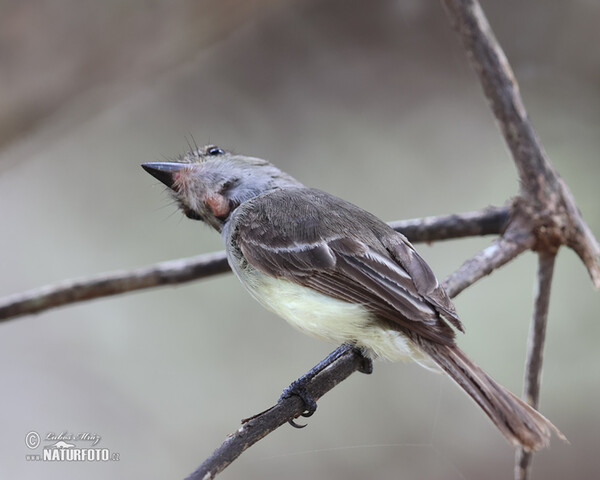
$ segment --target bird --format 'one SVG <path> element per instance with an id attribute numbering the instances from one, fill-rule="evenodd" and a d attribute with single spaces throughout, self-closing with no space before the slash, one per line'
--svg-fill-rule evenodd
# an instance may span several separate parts
<path id="1" fill-rule="evenodd" d="M 456 344 L 455 331 L 465 332 L 451 299 L 425 261 L 406 238 L 374 215 L 345 200 L 320 190 L 308 187 L 266 160 L 232 152 L 215 145 L 194 148 L 172 161 L 143 163 L 142 168 L 167 186 L 179 207 L 188 218 L 204 222 L 221 234 L 230 267 L 248 292 L 265 307 L 301 331 L 317 338 L 359 351 L 365 357 L 364 372 L 369 373 L 372 359 L 412 360 L 429 369 L 444 372 L 477 403 L 510 444 L 530 452 L 548 446 L 553 431 L 563 438 L 558 429 L 540 413 L 499 384 L 474 363 Z M 316 410 L 316 402 L 307 395 L 301 378 L 284 391 L 284 396 L 297 394 L 305 401 L 307 417 Z"/>

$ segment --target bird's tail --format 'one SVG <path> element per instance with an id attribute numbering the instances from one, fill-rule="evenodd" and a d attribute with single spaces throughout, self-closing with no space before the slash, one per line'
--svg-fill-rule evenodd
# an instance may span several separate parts
<path id="1" fill-rule="evenodd" d="M 466 356 L 458 347 L 422 342 L 421 349 L 431 357 L 483 410 L 509 442 L 514 445 L 523 447 L 526 451 L 534 451 L 548 446 L 553 430 L 561 439 L 567 440 L 556 427 L 547 419 L 533 408 L 521 400 L 496 382 Z"/>

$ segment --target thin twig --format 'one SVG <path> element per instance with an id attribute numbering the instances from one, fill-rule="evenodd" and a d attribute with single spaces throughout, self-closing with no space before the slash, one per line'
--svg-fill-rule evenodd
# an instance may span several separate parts
<path id="1" fill-rule="evenodd" d="M 539 402 L 540 385 L 543 360 L 543 350 L 545 339 L 552 280 L 556 255 L 552 252 L 542 252 L 538 253 L 538 266 L 534 308 L 529 334 L 523 392 L 523 397 L 527 403 L 537 409 Z M 515 468 L 515 480 L 526 480 L 529 476 L 532 458 L 532 454 L 519 448 L 516 453 Z"/>
<path id="2" fill-rule="evenodd" d="M 466 288 L 498 268 L 502 266 L 523 252 L 533 247 L 535 243 L 535 238 L 529 232 L 520 230 L 508 231 L 504 236 L 498 238 L 488 247 L 484 249 L 468 260 L 457 270 L 447 277 L 443 283 L 444 287 L 451 298 L 455 297 Z"/>
<path id="3" fill-rule="evenodd" d="M 81 279 L 69 280 L 19 293 L 0 299 L 0 321 L 40 312 L 53 308 L 77 302 L 153 287 L 183 283 L 229 271 L 229 267 L 224 251 L 189 258 L 165 262 L 129 271 L 121 271 L 105 273 Z M 461 214 L 393 222 L 393 228 L 402 232 L 414 242 L 440 240 L 474 235 L 499 234 L 503 229 L 509 216 L 509 207 L 489 207 L 483 210 Z"/>
<path id="4" fill-rule="evenodd" d="M 296 418 L 305 410 L 305 406 L 300 397 L 294 395 L 279 401 L 276 405 L 244 422 L 241 427 L 227 437 L 223 444 L 218 448 L 189 476 L 187 480 L 205 480 L 212 479 L 251 446 L 270 433 L 290 420 Z M 354 350 L 348 350 L 333 362 L 330 366 L 314 377 L 307 387 L 308 394 L 317 400 L 354 372 L 362 367 L 364 359 Z"/>

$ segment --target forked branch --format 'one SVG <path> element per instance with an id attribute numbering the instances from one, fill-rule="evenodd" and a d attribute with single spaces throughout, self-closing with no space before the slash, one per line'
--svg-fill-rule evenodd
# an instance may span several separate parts
<path id="1" fill-rule="evenodd" d="M 509 230 L 517 224 L 527 229 L 534 241 L 532 248 L 539 252 L 538 293 L 527 358 L 525 387 L 524 391 L 526 400 L 537 404 L 542 363 L 542 356 L 551 279 L 555 256 L 560 246 L 565 245 L 573 249 L 584 263 L 595 287 L 600 289 L 600 266 L 598 262 L 600 246 L 582 217 L 569 190 L 550 162 L 528 118 L 514 74 L 503 51 L 495 37 L 482 9 L 477 0 L 443 0 L 454 27 L 461 39 L 469 59 L 478 76 L 511 153 L 519 175 L 521 189 L 519 197 L 515 200 Z M 532 455 L 521 452 L 516 455 L 515 478 L 521 480 L 528 478 Z"/>
<path id="2" fill-rule="evenodd" d="M 596 288 L 600 288 L 600 266 L 598 262 L 600 246 L 581 215 L 569 190 L 552 165 L 527 115 L 513 71 L 489 24 L 477 0 L 444 0 L 449 17 L 461 40 L 473 67 L 476 72 L 511 153 L 519 175 L 521 190 L 520 197 L 525 201 L 520 205 L 524 208 L 517 214 L 528 217 L 528 222 L 539 239 L 539 244 L 536 249 L 555 249 L 561 245 L 567 245 L 575 251 L 584 263 Z"/>

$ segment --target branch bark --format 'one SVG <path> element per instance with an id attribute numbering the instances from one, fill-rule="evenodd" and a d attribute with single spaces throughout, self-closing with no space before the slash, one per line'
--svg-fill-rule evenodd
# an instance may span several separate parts
<path id="1" fill-rule="evenodd" d="M 36 313 L 60 306 L 93 299 L 157 286 L 178 284 L 230 271 L 224 252 L 216 252 L 189 258 L 163 262 L 153 265 L 129 271 L 121 271 L 105 273 L 86 278 L 69 280 L 53 285 L 49 285 L 9 296 L 0 300 L 0 321 L 4 321 L 24 315 Z"/>
<path id="2" fill-rule="evenodd" d="M 0 322 L 25 315 L 37 313 L 53 308 L 82 301 L 149 288 L 183 283 L 230 271 L 224 251 L 189 258 L 165 262 L 129 271 L 109 272 L 86 278 L 64 281 L 54 285 L 49 285 L 16 294 L 0 299 Z M 443 216 L 392 222 L 392 227 L 403 233 L 413 242 L 449 239 L 477 235 L 497 234 L 502 231 L 509 217 L 509 207 L 488 207 L 483 210 Z"/>
<path id="3" fill-rule="evenodd" d="M 448 294 L 451 298 L 456 296 L 466 288 L 498 268 L 502 266 L 517 256 L 535 245 L 535 237 L 525 230 L 512 230 L 497 239 L 489 246 L 464 263 L 461 267 L 444 280 L 443 285 Z"/>
<path id="4" fill-rule="evenodd" d="M 510 206 L 497 207 L 493 205 L 481 210 L 445 216 L 435 216 L 391 222 L 388 224 L 397 231 L 403 233 L 412 243 L 425 242 L 462 238 L 470 236 L 479 236 L 503 233 L 510 217 Z"/>
<path id="5" fill-rule="evenodd" d="M 538 409 L 541 380 L 541 373 L 543 362 L 543 350 L 545 339 L 552 281 L 556 256 L 552 253 L 546 252 L 538 252 L 538 266 L 534 308 L 529 335 L 524 379 L 523 396 L 527 403 Z M 519 448 L 516 453 L 515 470 L 515 480 L 527 480 L 531 468 L 532 454 Z"/>

